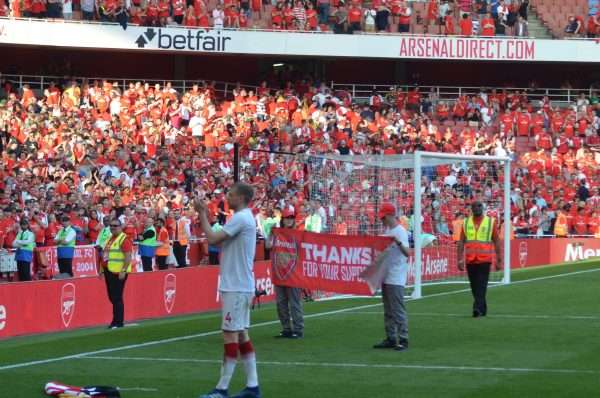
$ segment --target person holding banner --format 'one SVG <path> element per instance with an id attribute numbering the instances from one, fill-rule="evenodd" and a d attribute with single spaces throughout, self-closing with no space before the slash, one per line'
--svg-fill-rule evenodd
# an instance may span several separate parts
<path id="1" fill-rule="evenodd" d="M 152 263 L 155 256 L 156 245 L 157 239 L 157 235 L 156 230 L 154 226 L 154 220 L 149 217 L 144 220 L 144 225 L 145 229 L 137 238 L 139 242 L 138 245 L 138 251 L 140 255 L 144 272 L 148 272 L 153 271 L 153 267 Z"/>
<path id="2" fill-rule="evenodd" d="M 298 339 L 303 337 L 303 327 L 304 329 L 303 313 L 300 293 L 301 289 L 292 287 L 275 285 L 277 309 L 278 316 L 284 330 L 274 337 L 277 338 L 283 338 Z M 295 229 L 295 213 L 290 210 L 283 210 L 281 217 L 282 224 L 280 228 Z M 273 246 L 274 240 L 274 234 L 271 234 L 265 243 L 265 248 L 270 250 Z M 292 320 L 294 328 L 292 328 Z"/>
<path id="3" fill-rule="evenodd" d="M 199 398 L 227 398 L 229 384 L 235 369 L 239 351 L 247 378 L 246 388 L 230 398 L 261 398 L 256 367 L 256 357 L 248 332 L 250 324 L 250 307 L 254 297 L 255 287 L 253 272 L 253 264 L 256 248 L 256 222 L 252 212 L 248 205 L 254 197 L 254 188 L 246 183 L 236 182 L 230 188 L 226 196 L 229 207 L 235 212 L 218 233 L 212 229 L 207 216 L 207 202 L 197 196 L 192 203 L 197 213 L 208 243 L 212 245 L 222 244 L 222 252 L 220 264 L 220 283 L 219 288 L 222 304 L 222 325 L 224 348 L 224 356 L 221 369 L 221 377 L 215 389 Z"/>
<path id="4" fill-rule="evenodd" d="M 380 343 L 372 346 L 377 349 L 392 348 L 401 351 L 408 349 L 408 317 L 404 302 L 404 288 L 406 284 L 408 267 L 408 258 L 410 254 L 408 233 L 404 227 L 398 223 L 396 216 L 396 209 L 394 205 L 386 202 L 382 204 L 377 216 L 387 228 L 385 235 L 393 238 L 396 242 L 390 246 L 390 252 L 387 258 L 387 271 L 382 283 L 382 298 L 384 309 L 384 324 L 387 338 Z"/>
<path id="5" fill-rule="evenodd" d="M 113 307 L 113 318 L 107 329 L 123 328 L 124 324 L 124 309 L 123 294 L 128 273 L 132 270 L 131 263 L 133 252 L 133 241 L 129 235 L 123 233 L 121 222 L 116 218 L 111 220 L 109 225 L 112 235 L 108 240 L 103 248 L 100 266 L 99 279 L 104 278 L 106 282 L 108 297 Z"/>
<path id="6" fill-rule="evenodd" d="M 472 317 L 486 316 L 487 312 L 486 294 L 490 271 L 494 250 L 496 253 L 496 268 L 499 272 L 502 268 L 502 263 L 500 239 L 497 225 L 494 218 L 485 216 L 483 212 L 483 202 L 479 200 L 475 200 L 472 204 L 472 215 L 466 219 L 463 228 L 460 239 L 458 243 L 458 267 L 461 272 L 465 270 L 465 261 L 472 294 L 474 298 Z M 464 254 L 466 254 L 466 261 L 462 259 Z"/>
<path id="7" fill-rule="evenodd" d="M 23 217 L 20 221 L 20 231 L 17 235 L 13 243 L 13 245 L 17 248 L 15 256 L 15 259 L 17 263 L 17 268 L 19 281 L 31 281 L 31 264 L 33 257 L 33 252 L 35 245 L 35 235 L 30 229 L 28 220 Z"/>

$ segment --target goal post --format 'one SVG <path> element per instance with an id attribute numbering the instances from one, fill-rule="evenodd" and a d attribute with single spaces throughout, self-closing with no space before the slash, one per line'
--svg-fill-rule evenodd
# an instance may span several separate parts
<path id="1" fill-rule="evenodd" d="M 457 238 L 447 231 L 443 233 L 437 230 L 437 223 L 450 225 L 457 218 L 468 215 L 471 201 L 476 198 L 484 200 L 487 214 L 495 218 L 498 226 L 505 220 L 510 219 L 510 157 L 468 155 L 418 151 L 413 154 L 394 154 L 384 155 L 356 154 L 316 153 L 308 151 L 301 156 L 306 176 L 304 199 L 298 200 L 297 204 L 303 213 L 321 214 L 323 228 L 321 232 L 354 235 L 382 235 L 386 229 L 375 215 L 383 202 L 392 202 L 397 209 L 399 222 L 408 228 L 413 242 L 413 251 L 409 261 L 408 279 L 405 294 L 414 298 L 423 297 L 423 285 L 458 283 L 468 283 L 467 273 L 457 270 Z M 491 271 L 490 283 L 510 283 L 510 232 L 509 228 L 504 228 L 504 272 Z M 458 183 L 450 185 L 443 181 L 447 175 L 459 176 Z M 429 220 L 426 229 L 421 224 L 421 220 Z"/>
<path id="2" fill-rule="evenodd" d="M 421 190 L 416 187 L 421 185 L 422 178 L 422 169 L 424 165 L 441 164 L 451 161 L 454 163 L 461 163 L 473 161 L 488 162 L 499 162 L 502 166 L 502 200 L 499 204 L 502 212 L 502 220 L 510 220 L 510 165 L 511 159 L 506 157 L 475 155 L 469 155 L 445 153 L 415 151 L 413 159 L 414 161 L 414 214 L 421 214 L 423 210 L 422 207 L 422 194 Z M 423 251 L 421 235 L 422 235 L 422 227 L 421 223 L 415 220 L 413 228 L 414 252 L 414 285 L 412 298 L 421 298 L 423 282 L 422 278 L 423 272 Z M 510 283 L 510 228 L 503 228 L 503 236 L 500 238 L 503 245 L 503 259 L 504 271 L 501 283 L 506 284 Z M 499 226 L 501 220 L 497 220 Z"/>

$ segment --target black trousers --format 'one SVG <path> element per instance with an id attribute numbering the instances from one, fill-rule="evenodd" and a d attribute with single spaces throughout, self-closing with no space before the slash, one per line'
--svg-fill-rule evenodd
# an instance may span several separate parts
<path id="1" fill-rule="evenodd" d="M 209 264 L 212 265 L 219 265 L 219 252 L 209 251 Z"/>
<path id="2" fill-rule="evenodd" d="M 17 261 L 17 268 L 19 281 L 31 281 L 31 262 L 23 261 Z"/>
<path id="3" fill-rule="evenodd" d="M 66 273 L 73 277 L 73 273 L 72 266 L 73 258 L 58 258 L 57 263 L 58 263 L 59 271 L 62 275 L 62 273 Z"/>
<path id="4" fill-rule="evenodd" d="M 182 268 L 187 266 L 186 261 L 186 257 L 187 245 L 181 245 L 177 240 L 173 245 L 173 253 L 176 259 L 177 263 L 177 268 Z"/>
<path id="5" fill-rule="evenodd" d="M 474 298 L 473 311 L 477 311 L 482 315 L 486 315 L 487 311 L 486 295 L 491 265 L 491 263 L 479 263 L 477 264 L 467 264 L 467 270 L 472 294 Z"/>
<path id="6" fill-rule="evenodd" d="M 153 271 L 152 263 L 153 257 L 141 256 L 142 263 L 143 269 L 144 272 L 148 272 Z"/>
<path id="7" fill-rule="evenodd" d="M 168 269 L 168 266 L 166 262 L 168 256 L 157 256 L 155 257 L 157 265 L 157 266 L 159 270 L 164 270 Z"/>
<path id="8" fill-rule="evenodd" d="M 127 274 L 123 280 L 119 280 L 119 274 L 114 274 L 106 269 L 104 272 L 104 277 L 107 288 L 108 297 L 113 307 L 113 316 L 111 326 L 123 327 L 124 323 L 124 307 L 123 294 L 127 278 Z"/>

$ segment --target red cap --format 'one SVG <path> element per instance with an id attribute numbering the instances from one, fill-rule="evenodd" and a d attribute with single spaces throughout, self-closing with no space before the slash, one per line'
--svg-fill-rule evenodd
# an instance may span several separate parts
<path id="1" fill-rule="evenodd" d="M 294 217 L 295 219 L 295 212 L 290 210 L 283 210 L 282 213 L 281 217 L 283 218 Z"/>
<path id="2" fill-rule="evenodd" d="M 388 215 L 392 215 L 395 216 L 396 214 L 396 209 L 394 205 L 392 203 L 386 202 L 387 203 L 383 203 L 378 213 L 376 214 L 377 218 L 382 218 Z"/>

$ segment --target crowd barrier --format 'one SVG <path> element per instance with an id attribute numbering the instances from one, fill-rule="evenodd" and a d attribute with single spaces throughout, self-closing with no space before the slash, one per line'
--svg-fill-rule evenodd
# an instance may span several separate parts
<path id="1" fill-rule="evenodd" d="M 60 331 L 84 327 L 108 325 L 112 317 L 112 307 L 108 300 L 104 281 L 96 276 L 31 282 L 8 283 L 0 285 L 0 338 L 31 334 Z M 204 266 L 162 271 L 129 274 L 124 293 L 125 311 L 125 322 L 220 309 L 220 299 L 218 291 L 219 277 L 219 268 L 215 266 Z M 254 272 L 257 290 L 264 290 L 267 294 L 261 297 L 261 301 L 269 302 L 274 300 L 274 290 L 271 279 L 270 262 L 255 262 Z M 218 329 L 220 325 L 216 323 L 214 328 Z"/>

